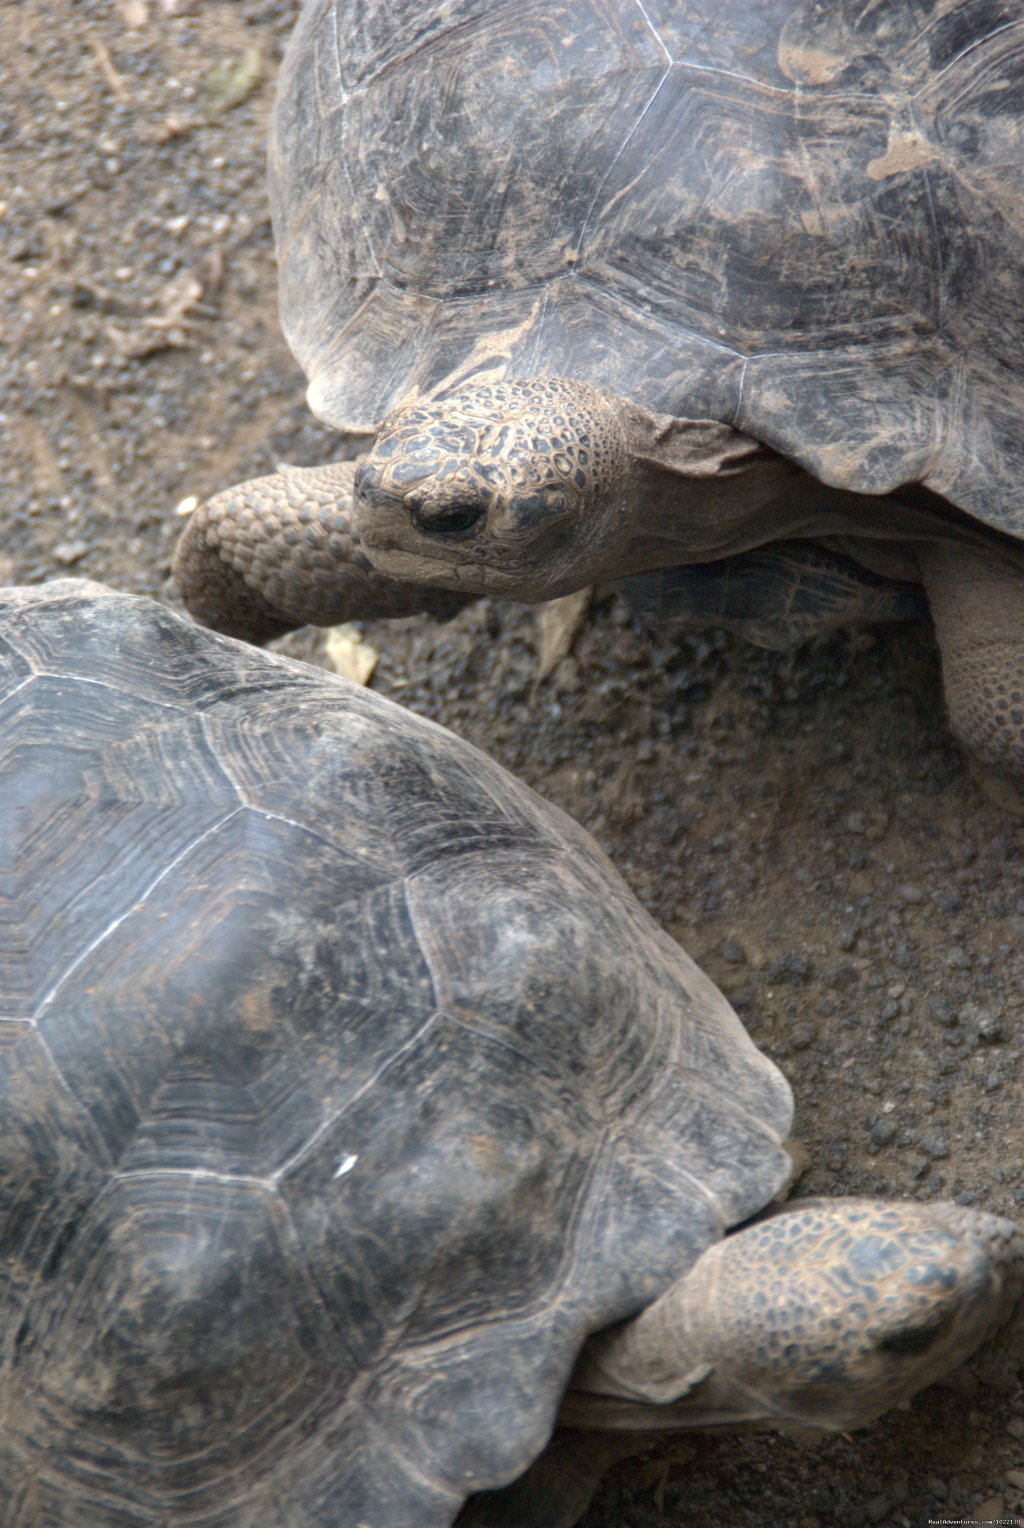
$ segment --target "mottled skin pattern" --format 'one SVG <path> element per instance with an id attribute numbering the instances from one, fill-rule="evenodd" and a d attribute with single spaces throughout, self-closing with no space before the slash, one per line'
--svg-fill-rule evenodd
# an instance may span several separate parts
<path id="1" fill-rule="evenodd" d="M 952 724 L 969 749 L 1004 770 L 1024 772 L 1024 733 L 1014 718 L 1024 597 L 1024 300 L 1019 279 L 1024 241 L 1024 21 L 1017 0 L 835 0 L 722 0 L 712 8 L 685 0 L 309 0 L 283 68 L 269 157 L 285 333 L 310 380 L 310 405 L 333 426 L 364 436 L 369 450 L 353 485 L 323 469 L 265 479 L 201 508 L 183 539 L 176 570 L 188 603 L 203 620 L 259 639 L 289 623 L 427 607 L 443 591 L 534 599 L 600 579 L 741 560 L 736 570 L 630 587 L 641 609 L 664 628 L 716 621 L 777 647 L 844 623 L 921 615 L 923 587 L 940 638 Z M 798 532 L 782 495 L 770 495 L 737 537 L 708 535 L 673 497 L 649 421 L 712 421 L 748 445 L 804 471 Z M 280 559 L 282 533 L 305 491 L 330 522 L 310 556 L 304 532 Z M 733 501 L 699 451 L 689 465 L 707 487 L 706 520 L 728 522 Z M 600 476 L 616 503 L 609 528 L 604 488 L 581 485 L 579 451 L 607 454 Z M 516 389 L 531 385 L 537 410 L 527 423 Z M 602 427 L 591 418 L 594 388 L 609 406 Z M 729 476 L 742 499 L 750 474 Z M 782 542 L 773 570 L 763 551 Z"/>
<path id="2" fill-rule="evenodd" d="M 0 593 L 0 895 L 0 1528 L 448 1528 L 472 1492 L 526 1528 L 538 1515 L 496 1494 L 541 1455 L 563 1399 L 574 1427 L 749 1425 L 808 1417 L 820 1426 L 856 1426 L 961 1361 L 1008 1312 L 1024 1277 L 1024 1245 L 1015 1225 L 956 1206 L 822 1201 L 737 1230 L 786 1184 L 790 1091 L 715 988 L 649 919 L 588 835 L 472 748 L 368 691 L 195 627 L 155 603 L 71 581 Z M 562 1483 L 547 1492 L 552 1514 L 575 1515 Z"/>

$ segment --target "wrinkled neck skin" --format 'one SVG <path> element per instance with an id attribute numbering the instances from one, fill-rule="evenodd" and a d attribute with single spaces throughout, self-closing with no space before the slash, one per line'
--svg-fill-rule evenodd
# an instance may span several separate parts
<path id="1" fill-rule="evenodd" d="M 725 424 L 657 415 L 629 403 L 624 409 L 629 463 L 618 491 L 614 514 L 608 521 L 609 568 L 627 575 L 682 563 L 710 561 L 744 550 L 764 538 L 760 526 L 768 506 L 789 500 L 813 484 L 806 474 L 785 459 Z"/>
<path id="2" fill-rule="evenodd" d="M 942 535 L 934 511 L 898 494 L 869 495 L 832 487 L 774 451 L 724 424 L 659 416 L 629 402 L 623 406 L 627 423 L 630 465 L 617 507 L 617 524 L 608 541 L 616 544 L 610 565 L 624 576 L 676 565 L 716 561 L 772 542 L 791 539 L 838 540 L 843 548 L 889 577 L 915 577 L 914 543 Z M 950 530 L 963 538 L 962 526 Z"/>

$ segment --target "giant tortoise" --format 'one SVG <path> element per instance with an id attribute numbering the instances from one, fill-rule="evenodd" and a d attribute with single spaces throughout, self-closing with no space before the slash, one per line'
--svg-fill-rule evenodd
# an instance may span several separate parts
<path id="1" fill-rule="evenodd" d="M 712 6 L 680 0 L 308 0 L 286 57 L 270 140 L 270 187 L 280 264 L 282 320 L 320 418 L 361 440 L 359 462 L 281 471 L 217 496 L 193 517 L 176 564 L 189 607 L 206 623 L 258 640 L 298 624 L 427 607 L 439 614 L 473 593 L 542 601 L 599 580 L 621 580 L 645 618 L 663 626 L 722 624 L 773 648 L 843 624 L 928 614 L 938 632 L 951 725 L 970 750 L 998 769 L 1024 770 L 1024 16 L 1018 0 L 720 0 Z"/>
<path id="2" fill-rule="evenodd" d="M 574 1425 L 645 1427 L 799 1422 L 846 1428 L 870 1418 L 963 1359 L 1007 1312 L 1024 1276 L 1024 1240 L 1011 1223 L 954 1205 L 812 1200 L 740 1229 L 785 1183 L 791 1094 L 716 989 L 644 912 L 585 831 L 445 730 L 334 677 L 199 629 L 154 603 L 73 580 L 0 593 L 0 975 L 0 1526 L 35 1528 L 444 1528 L 471 1493 L 509 1483 L 543 1450 L 562 1398 Z M 571 1521 L 576 1507 L 546 1482 L 546 1524 Z M 515 1498 L 479 1509 L 515 1522 Z M 538 1464 L 519 1490 L 536 1499 Z"/>

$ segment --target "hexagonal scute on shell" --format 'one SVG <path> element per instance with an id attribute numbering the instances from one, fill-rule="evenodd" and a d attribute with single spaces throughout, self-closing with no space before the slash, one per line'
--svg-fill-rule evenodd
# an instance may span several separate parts
<path id="1" fill-rule="evenodd" d="M 238 808 L 237 794 L 201 735 L 200 721 L 177 708 L 117 691 L 96 682 L 43 673 L 20 682 L 0 702 L 0 771 L 5 782 L 0 807 L 0 886 L 5 915 L 0 923 L 0 1013 L 9 1018 L 31 1018 L 46 1001 L 48 994 L 104 934 L 136 904 L 160 872 L 199 837 Z"/>
<path id="2" fill-rule="evenodd" d="M 447 1528 L 466 1493 L 516 1476 L 540 1449 L 585 1335 L 650 1301 L 726 1228 L 762 1207 L 786 1176 L 789 1090 L 709 982 L 647 917 L 588 835 L 451 734 L 341 680 L 198 630 L 150 602 L 70 581 L 34 591 L 0 590 L 0 639 L 13 654 L 3 714 L 5 832 L 19 834 L 4 957 L 20 1010 L 0 1020 L 0 1410 L 0 1525 L 15 1528 L 321 1528 L 341 1501 L 371 1528 Z"/>
<path id="3" fill-rule="evenodd" d="M 35 1297 L 43 1305 L 19 1351 L 20 1403 L 10 1412 L 7 1431 L 26 1459 L 47 1475 L 46 1456 L 58 1458 L 68 1492 L 90 1486 L 154 1510 L 172 1504 L 197 1513 L 223 1499 L 230 1472 L 262 1454 L 265 1468 L 289 1449 L 289 1434 L 304 1414 L 350 1384 L 357 1369 L 342 1331 L 332 1322 L 294 1241 L 285 1209 L 269 1187 L 197 1172 L 125 1173 L 116 1177 L 75 1226 L 56 1275 Z"/>

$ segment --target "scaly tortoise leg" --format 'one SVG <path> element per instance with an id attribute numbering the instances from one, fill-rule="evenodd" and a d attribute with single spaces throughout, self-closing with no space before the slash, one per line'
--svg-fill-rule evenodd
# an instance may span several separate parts
<path id="1" fill-rule="evenodd" d="M 226 634 L 259 643 L 306 624 L 333 625 L 350 620 L 394 617 L 423 613 L 446 619 L 468 602 L 466 595 L 399 583 L 376 573 L 367 559 L 350 516 L 352 483 L 358 460 L 311 468 L 281 468 L 276 474 L 237 485 L 214 496 L 195 511 L 178 544 L 172 570 L 189 612 L 200 622 Z"/>
<path id="2" fill-rule="evenodd" d="M 1018 562 L 958 543 L 938 543 L 920 548 L 918 556 L 941 653 L 945 695 L 952 731 L 976 759 L 1007 776 L 1024 777 L 1024 568 Z"/>

